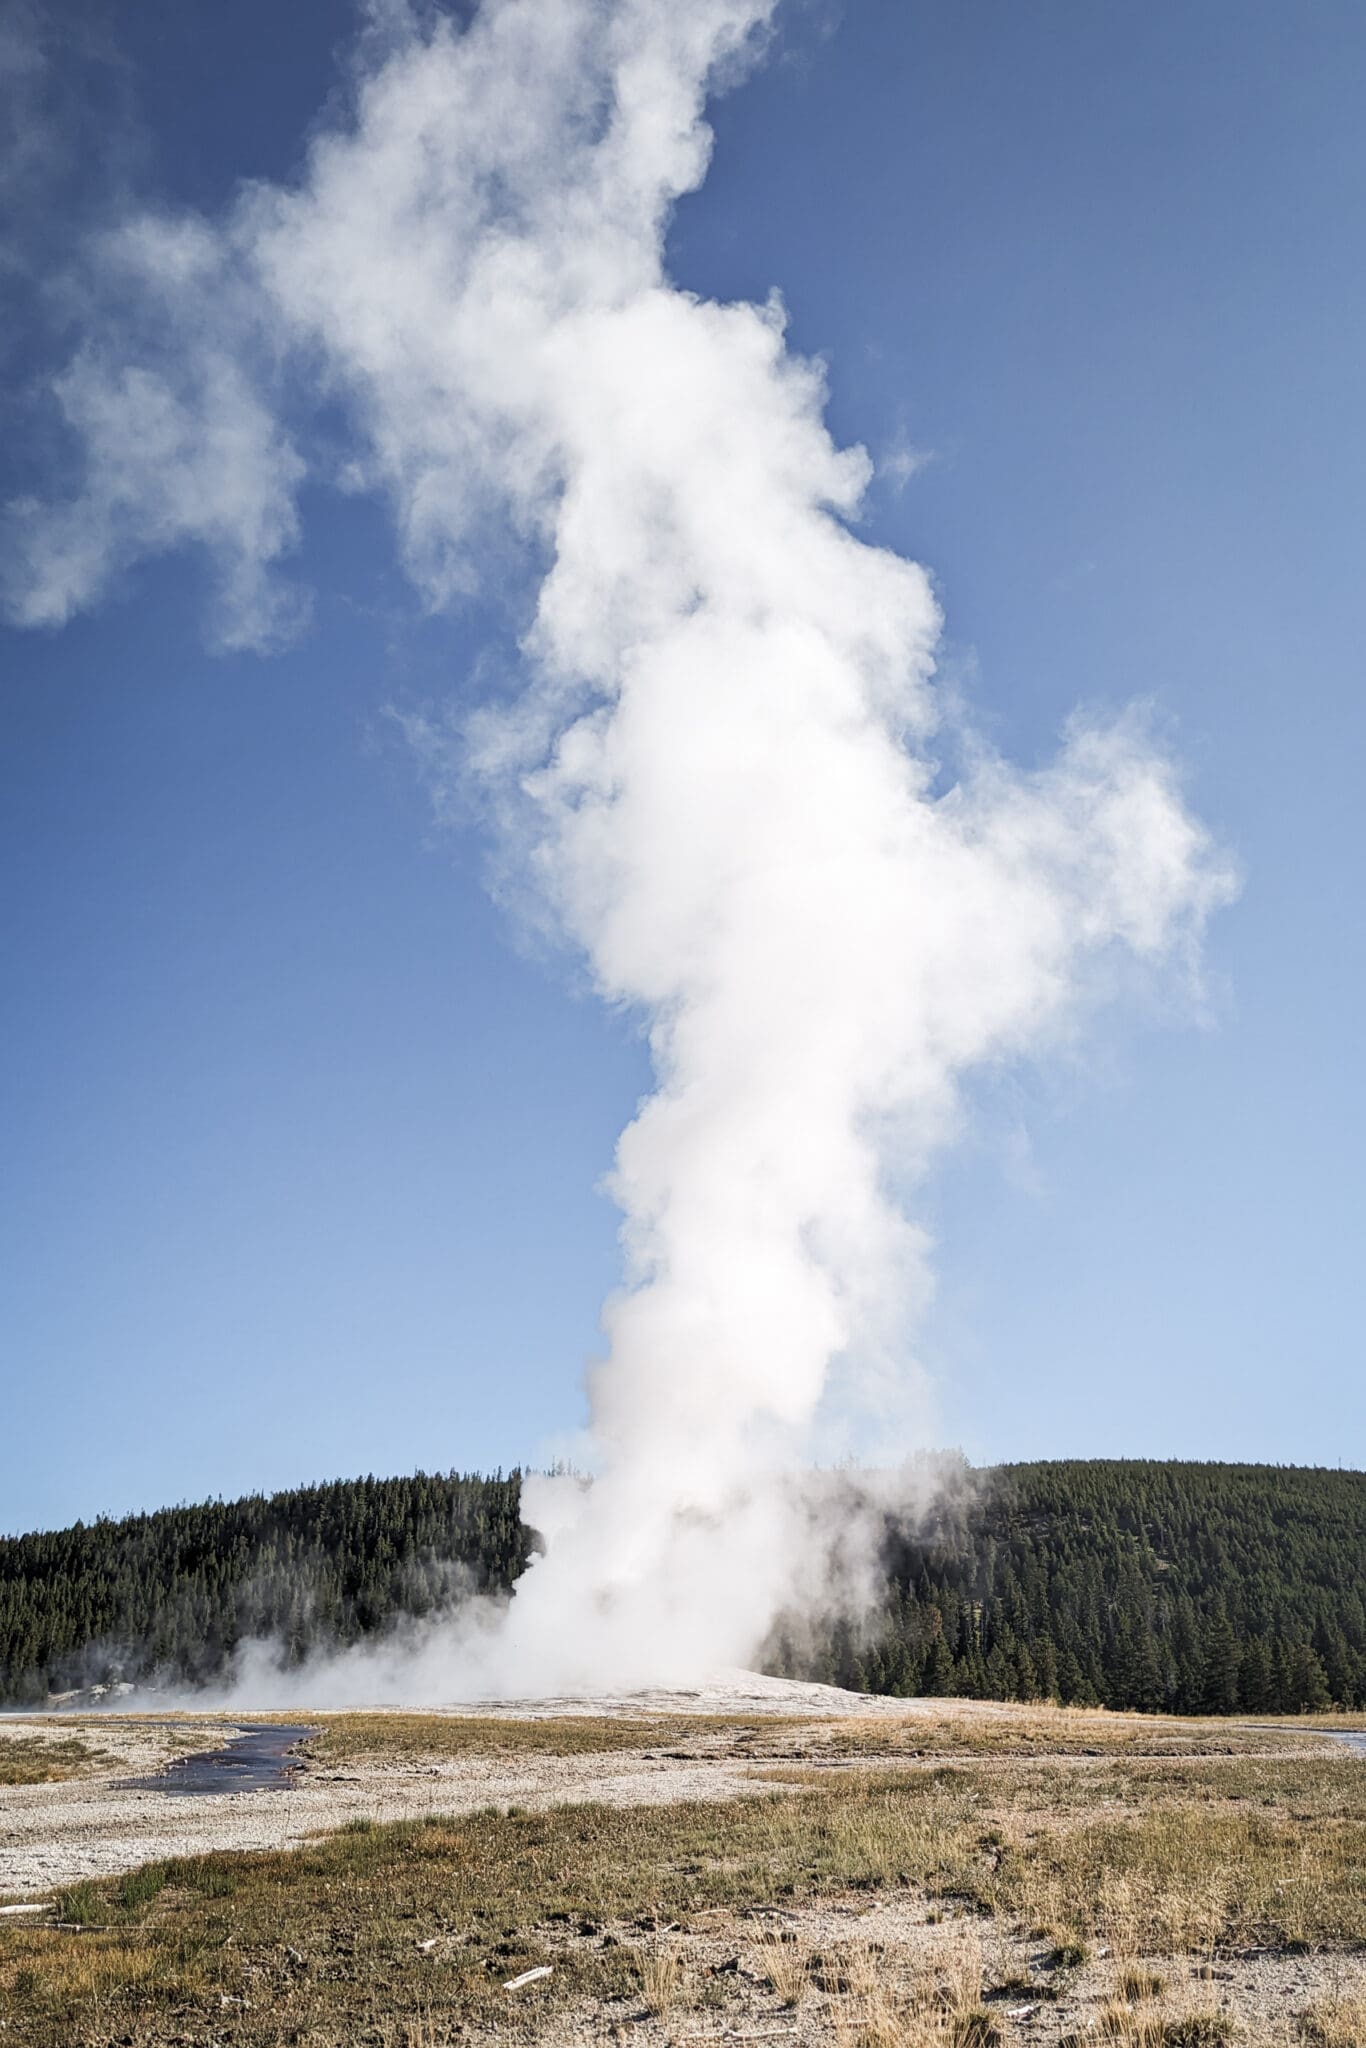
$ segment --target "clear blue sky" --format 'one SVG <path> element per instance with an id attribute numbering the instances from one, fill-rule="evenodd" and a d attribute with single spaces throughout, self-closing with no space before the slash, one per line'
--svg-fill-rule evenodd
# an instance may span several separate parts
<path id="1" fill-rule="evenodd" d="M 1087 1453 L 1365 1463 L 1361 1145 L 1363 629 L 1366 445 L 1366 17 L 1357 5 L 1230 0 L 1117 8 L 1080 0 L 863 0 L 845 10 L 795 6 L 766 65 L 715 109 L 716 160 L 671 234 L 674 277 L 706 296 L 786 296 L 795 348 L 827 357 L 837 437 L 931 453 L 913 477 L 874 484 L 865 530 L 932 566 L 947 615 L 948 656 L 1006 753 L 1043 758 L 1071 707 L 1149 698 L 1175 730 L 1195 806 L 1242 863 L 1243 898 L 1212 927 L 1207 1027 L 1111 1017 L 1069 1067 L 1000 1077 L 930 1196 L 941 1286 L 921 1347 L 939 1382 L 937 1435 L 979 1460 Z M 184 554 L 138 567 L 103 605 L 57 632 L 3 632 L 1 837 L 0 1529 L 343 1474 L 534 1460 L 583 1421 L 581 1374 L 617 1264 L 614 1210 L 594 1188 L 648 1075 L 641 1045 L 556 963 L 530 957 L 489 898 L 478 831 L 439 831 L 385 706 L 467 693 L 479 651 L 507 625 L 491 608 L 423 620 L 375 506 L 317 494 L 296 572 L 315 592 L 312 630 L 275 657 L 205 652 L 201 566 Z M 20 185 L 29 248 L 63 249 L 111 168 L 144 197 L 217 209 L 244 177 L 287 177 L 337 77 L 338 9 L 147 4 L 97 14 L 61 47 L 43 131 L 58 170 Z M 26 307 L 3 357 L 11 492 L 41 484 L 48 452 L 28 397 L 67 351 L 22 267 Z"/>

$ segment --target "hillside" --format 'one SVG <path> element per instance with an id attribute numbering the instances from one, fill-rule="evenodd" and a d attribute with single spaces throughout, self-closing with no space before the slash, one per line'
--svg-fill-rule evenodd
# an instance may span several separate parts
<path id="1" fill-rule="evenodd" d="M 215 1501 L 0 1541 L 0 1700 L 37 1703 L 51 1692 L 120 1679 L 200 1683 L 222 1674 L 239 1642 L 259 1636 L 278 1641 L 284 1661 L 297 1662 L 318 1645 L 347 1645 L 389 1625 L 399 1616 L 430 1614 L 470 1593 L 506 1591 L 530 1555 L 531 1536 L 520 1523 L 520 1476 L 418 1475 L 406 1478 L 339 1481 L 226 1503 Z"/>
<path id="2" fill-rule="evenodd" d="M 888 1621 L 872 1643 L 860 1647 L 846 1624 L 833 1626 L 813 1674 L 871 1690 L 1005 1699 L 1053 1697 L 1069 1702 L 1180 1712 L 1292 1712 L 1366 1704 L 1366 1474 L 1339 1470 L 1158 1461 L 1057 1461 L 1001 1467 L 972 1475 L 917 1533 L 888 1533 Z"/>
<path id="3" fill-rule="evenodd" d="M 860 1629 L 846 1620 L 775 1633 L 768 1660 L 774 1670 L 880 1692 L 1074 1701 L 1185 1712 L 1287 1712 L 1366 1705 L 1366 1473 L 1194 1463 L 1060 1461 L 959 1473 L 931 1516 L 915 1528 L 887 1521 L 885 1609 Z M 0 1700 L 32 1704 L 77 1685 L 127 1678 L 200 1683 L 222 1674 L 244 1638 L 272 1637 L 284 1662 L 299 1662 L 314 1646 L 352 1643 L 407 1616 L 435 1614 L 473 1591 L 506 1592 L 529 1558 L 535 1537 L 520 1522 L 520 1474 L 489 1478 L 453 1474 L 345 1481 L 0 1540 Z"/>

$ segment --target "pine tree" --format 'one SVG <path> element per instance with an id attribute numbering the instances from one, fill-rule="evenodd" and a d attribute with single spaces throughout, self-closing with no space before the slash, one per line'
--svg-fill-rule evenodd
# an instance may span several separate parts
<path id="1" fill-rule="evenodd" d="M 936 1631 L 923 1666 L 922 1691 L 926 1696 L 943 1696 L 951 1692 L 954 1667 L 954 1660 L 942 1634 Z"/>
<path id="2" fill-rule="evenodd" d="M 1205 1635 L 1201 1704 L 1204 1711 L 1216 1714 L 1228 1714 L 1236 1711 L 1238 1706 L 1240 1653 L 1236 1636 L 1221 1599 L 1216 1602 Z"/>
<path id="3" fill-rule="evenodd" d="M 1295 1652 L 1293 1662 L 1293 1712 L 1323 1712 L 1332 1704 L 1331 1696 L 1323 1664 L 1310 1644 L 1301 1644 Z"/>
<path id="4" fill-rule="evenodd" d="M 1256 1714 L 1263 1714 L 1274 1711 L 1271 1703 L 1273 1682 L 1272 1668 L 1263 1639 L 1257 1635 L 1252 1635 L 1243 1646 L 1239 1672 L 1239 1703 L 1244 1710 Z"/>

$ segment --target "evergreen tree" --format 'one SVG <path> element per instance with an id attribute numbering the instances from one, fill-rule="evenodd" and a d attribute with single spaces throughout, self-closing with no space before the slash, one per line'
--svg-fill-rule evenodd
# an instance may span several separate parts
<path id="1" fill-rule="evenodd" d="M 1216 1602 L 1206 1631 L 1200 1705 L 1205 1712 L 1225 1714 L 1235 1712 L 1239 1703 L 1239 1680 L 1240 1652 L 1237 1638 L 1221 1597 Z"/>
<path id="2" fill-rule="evenodd" d="M 1256 1714 L 1264 1714 L 1273 1711 L 1272 1700 L 1273 1674 L 1263 1639 L 1258 1635 L 1252 1635 L 1243 1646 L 1239 1670 L 1239 1704 L 1245 1711 Z"/>
<path id="3" fill-rule="evenodd" d="M 1294 1712 L 1324 1712 L 1332 1702 L 1323 1663 L 1310 1644 L 1298 1645 L 1293 1658 L 1293 1686 Z"/>
<path id="4" fill-rule="evenodd" d="M 926 1696 L 943 1696 L 953 1691 L 954 1660 L 942 1633 L 935 1631 L 925 1660 L 921 1690 Z"/>

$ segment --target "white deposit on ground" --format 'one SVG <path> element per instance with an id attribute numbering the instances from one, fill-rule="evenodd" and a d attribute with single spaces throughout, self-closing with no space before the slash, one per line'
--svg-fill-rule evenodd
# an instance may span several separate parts
<path id="1" fill-rule="evenodd" d="M 238 1723 L 229 1713 L 152 1718 L 144 1711 L 0 1717 L 0 1741 L 78 1736 L 99 1754 L 72 1779 L 50 1784 L 0 1786 L 0 1897 L 22 1902 L 85 1878 L 115 1874 L 147 1861 L 220 1850 L 289 1848 L 361 1817 L 386 1822 L 438 1812 L 457 1815 L 503 1805 L 539 1808 L 586 1800 L 621 1806 L 734 1798 L 756 1790 L 754 1761 L 734 1754 L 729 1731 L 700 1728 L 687 1739 L 687 1754 L 660 1752 L 643 1729 L 640 1747 L 559 1755 L 531 1750 L 395 1755 L 376 1761 L 310 1762 L 290 1786 L 204 1796 L 125 1788 L 120 1781 L 157 1772 L 178 1757 L 219 1747 Z M 1016 1718 L 1022 1709 L 995 1703 L 867 1696 L 827 1686 L 732 1670 L 695 1689 L 452 1703 L 417 1713 L 500 1720 L 583 1716 L 659 1722 L 676 1716 L 879 1720 L 951 1714 L 981 1721 Z M 1296 1735 L 1310 1754 L 1336 1743 L 1359 1746 L 1363 1736 L 1288 1727 L 1261 1732 L 1279 1745 Z M 284 1717 L 324 1725 L 329 1711 L 304 1700 Z M 403 1707 L 378 1701 L 369 1711 L 403 1716 Z M 1105 1761 L 1097 1751 L 1089 1759 L 1070 1754 L 1069 1764 Z M 1107 1725 L 1140 1718 L 1106 1714 Z M 259 1717 L 278 1722 L 284 1709 Z"/>
<path id="2" fill-rule="evenodd" d="M 99 1766 L 63 1783 L 0 1787 L 0 1895 L 22 1898 L 152 1860 L 211 1851 L 284 1848 L 362 1817 L 388 1822 L 438 1810 L 458 1814 L 506 1803 L 534 1807 L 587 1799 L 622 1805 L 735 1797 L 755 1788 L 745 1761 L 700 1753 L 694 1760 L 628 1751 L 561 1756 L 536 1753 L 310 1767 L 289 1787 L 203 1797 L 119 1788 L 119 1780 L 155 1772 L 179 1756 L 220 1745 L 234 1721 L 230 1715 L 159 1720 L 108 1711 L 95 1715 L 0 1717 L 0 1740 L 77 1734 L 102 1754 Z M 577 1715 L 651 1719 L 680 1715 L 793 1715 L 801 1718 L 906 1715 L 934 1703 L 872 1698 L 835 1688 L 734 1671 L 694 1690 L 460 1703 L 436 1710 L 459 1716 L 533 1719 Z M 321 1722 L 327 1714 L 302 1700 L 297 1711 Z M 374 1710 L 402 1712 L 391 1703 L 379 1702 Z"/>

